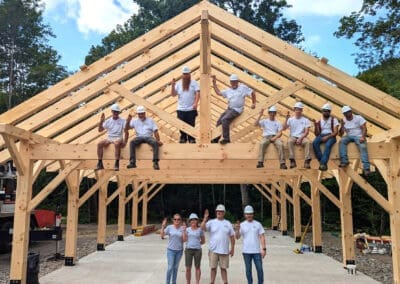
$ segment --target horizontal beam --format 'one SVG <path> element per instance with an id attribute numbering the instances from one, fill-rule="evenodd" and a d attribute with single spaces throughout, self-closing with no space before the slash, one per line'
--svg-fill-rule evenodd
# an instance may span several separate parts
<path id="1" fill-rule="evenodd" d="M 0 123 L 0 134 L 7 135 L 12 137 L 18 140 L 24 140 L 31 144 L 36 143 L 56 143 L 55 141 L 40 135 L 35 134 L 30 131 L 25 130 L 21 128 L 16 127 L 9 124 Z"/>

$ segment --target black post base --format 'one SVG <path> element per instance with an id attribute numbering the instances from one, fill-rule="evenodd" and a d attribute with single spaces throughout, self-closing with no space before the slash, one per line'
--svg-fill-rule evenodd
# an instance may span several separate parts
<path id="1" fill-rule="evenodd" d="M 355 260 L 346 260 L 346 265 L 355 265 Z"/>
<path id="2" fill-rule="evenodd" d="M 285 236 L 288 234 L 286 230 L 284 231 L 282 231 L 282 235 Z"/>
<path id="3" fill-rule="evenodd" d="M 301 241 L 301 237 L 297 236 L 295 238 L 295 243 L 299 243 Z"/>
<path id="4" fill-rule="evenodd" d="M 103 244 L 97 244 L 97 251 L 104 251 L 105 249 L 105 245 Z"/>
<path id="5" fill-rule="evenodd" d="M 74 260 L 74 258 L 72 257 L 65 257 L 65 266 L 73 266 L 75 265 Z"/>
<path id="6" fill-rule="evenodd" d="M 10 282 L 8 283 L 13 284 L 21 284 L 22 283 L 21 280 L 10 280 Z"/>
<path id="7" fill-rule="evenodd" d="M 273 226 L 272 230 L 273 229 L 274 230 L 278 230 L 278 226 Z"/>
<path id="8" fill-rule="evenodd" d="M 117 240 L 120 241 L 124 241 L 124 236 L 122 235 L 118 235 Z"/>
<path id="9" fill-rule="evenodd" d="M 322 246 L 315 246 L 314 248 L 314 252 L 317 253 L 322 253 Z"/>

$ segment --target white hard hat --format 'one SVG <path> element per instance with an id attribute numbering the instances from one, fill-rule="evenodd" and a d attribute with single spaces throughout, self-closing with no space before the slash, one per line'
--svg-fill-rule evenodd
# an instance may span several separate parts
<path id="1" fill-rule="evenodd" d="M 111 107 L 111 109 L 112 111 L 121 112 L 121 110 L 118 104 L 116 103 L 114 103 Z"/>
<path id="2" fill-rule="evenodd" d="M 277 108 L 275 106 L 271 106 L 268 110 L 268 112 L 277 112 Z"/>
<path id="3" fill-rule="evenodd" d="M 343 106 L 342 108 L 342 112 L 343 114 L 347 112 L 353 110 L 348 106 Z"/>
<path id="4" fill-rule="evenodd" d="M 199 219 L 198 215 L 195 213 L 191 213 L 189 217 L 189 221 L 193 219 Z"/>
<path id="5" fill-rule="evenodd" d="M 296 102 L 294 106 L 294 108 L 298 108 L 303 109 L 304 107 L 303 103 L 299 102 Z"/>
<path id="6" fill-rule="evenodd" d="M 136 111 L 136 113 L 139 113 L 137 114 L 141 113 L 145 113 L 146 111 L 145 107 L 143 106 L 137 106 Z"/>
<path id="7" fill-rule="evenodd" d="M 251 205 L 247 205 L 244 209 L 244 213 L 247 214 L 253 214 L 254 212 L 254 210 L 252 206 Z"/>
<path id="8" fill-rule="evenodd" d="M 182 69 L 182 73 L 185 74 L 189 74 L 191 71 L 189 67 L 188 66 L 184 66 Z"/>
<path id="9" fill-rule="evenodd" d="M 238 81 L 239 80 L 238 75 L 234 74 L 231 74 L 230 79 L 230 81 Z"/>
<path id="10" fill-rule="evenodd" d="M 332 109 L 330 104 L 327 103 L 322 106 L 322 110 L 327 110 L 331 111 Z"/>
<path id="11" fill-rule="evenodd" d="M 216 211 L 224 211 L 225 213 L 225 206 L 221 204 L 219 204 L 218 206 L 217 204 Z"/>

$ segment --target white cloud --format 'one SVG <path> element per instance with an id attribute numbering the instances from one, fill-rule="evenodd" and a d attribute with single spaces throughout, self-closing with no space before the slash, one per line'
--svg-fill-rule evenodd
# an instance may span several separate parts
<path id="1" fill-rule="evenodd" d="M 131 15 L 137 12 L 138 8 L 131 0 L 42 0 L 46 5 L 45 13 L 47 13 L 59 22 L 63 22 L 67 19 L 71 19 L 75 21 L 80 32 L 86 35 L 93 32 L 102 34 L 106 34 L 116 27 L 117 24 L 122 24 L 131 17 Z"/>
<path id="2" fill-rule="evenodd" d="M 353 11 L 358 11 L 362 6 L 363 0 L 336 0 L 332 1 L 322 0 L 287 0 L 287 3 L 294 7 L 287 9 L 287 13 L 290 15 L 309 15 L 332 16 L 341 16 L 350 14 Z"/>

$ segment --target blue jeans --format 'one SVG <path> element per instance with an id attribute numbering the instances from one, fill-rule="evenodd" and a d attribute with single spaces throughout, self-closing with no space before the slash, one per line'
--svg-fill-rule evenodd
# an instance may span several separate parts
<path id="1" fill-rule="evenodd" d="M 172 277 L 172 284 L 176 284 L 177 274 L 179 263 L 183 253 L 183 250 L 175 250 L 167 249 L 167 259 L 168 265 L 166 277 L 166 284 L 170 284 L 171 280 L 171 275 Z"/>
<path id="2" fill-rule="evenodd" d="M 360 157 L 363 164 L 363 169 L 365 170 L 369 170 L 370 168 L 369 158 L 368 155 L 367 144 L 366 142 L 360 143 L 359 138 L 360 140 L 360 137 L 354 136 L 345 136 L 340 140 L 339 149 L 341 163 L 348 164 L 349 162 L 347 152 L 347 145 L 352 142 L 356 143 L 357 146 L 360 152 Z"/>
<path id="3" fill-rule="evenodd" d="M 244 263 L 245 261 L 246 276 L 248 284 L 252 284 L 253 283 L 252 274 L 252 261 L 253 259 L 256 268 L 258 281 L 258 284 L 262 284 L 264 283 L 264 279 L 262 262 L 262 258 L 260 253 L 253 254 L 243 253 Z"/>
<path id="4" fill-rule="evenodd" d="M 313 144 L 313 146 L 314 152 L 319 162 L 320 160 L 320 164 L 327 165 L 331 151 L 331 150 L 333 146 L 336 142 L 336 137 L 331 137 L 325 142 L 322 142 L 322 138 L 327 135 L 319 135 L 314 139 Z M 325 148 L 323 153 L 322 154 L 320 144 L 325 143 Z M 331 134 L 326 134 L 329 135 Z"/>

